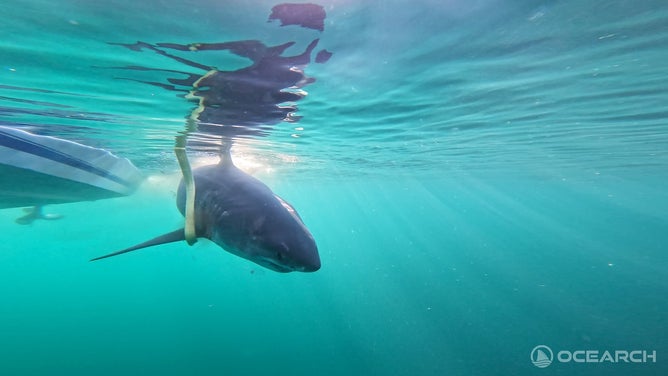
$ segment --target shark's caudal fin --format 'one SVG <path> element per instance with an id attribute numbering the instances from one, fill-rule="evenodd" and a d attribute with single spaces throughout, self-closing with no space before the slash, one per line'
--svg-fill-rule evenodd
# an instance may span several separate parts
<path id="1" fill-rule="evenodd" d="M 137 250 L 158 245 L 185 240 L 185 236 L 184 229 L 182 228 L 169 233 L 167 233 L 147 241 L 119 251 L 102 256 L 91 259 L 90 261 L 94 261 L 106 258 L 115 256 Z"/>

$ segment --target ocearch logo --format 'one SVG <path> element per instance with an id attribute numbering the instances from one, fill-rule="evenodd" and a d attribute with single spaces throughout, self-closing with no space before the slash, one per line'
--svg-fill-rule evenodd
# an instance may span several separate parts
<path id="1" fill-rule="evenodd" d="M 576 350 L 574 351 L 562 350 L 557 352 L 556 358 L 559 363 L 568 363 L 570 362 L 579 363 L 656 363 L 656 350 L 613 350 L 609 351 L 589 350 Z M 554 360 L 554 354 L 550 347 L 543 345 L 539 345 L 534 347 L 530 354 L 530 359 L 535 366 L 541 368 L 545 368 L 552 364 Z"/>
<path id="2" fill-rule="evenodd" d="M 548 346 L 544 345 L 538 345 L 532 350 L 530 355 L 532 363 L 537 367 L 542 368 L 546 368 L 552 363 L 553 359 L 553 352 Z"/>

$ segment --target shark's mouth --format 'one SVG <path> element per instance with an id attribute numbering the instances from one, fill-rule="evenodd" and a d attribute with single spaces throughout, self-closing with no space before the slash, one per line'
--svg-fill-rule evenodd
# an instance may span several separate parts
<path id="1" fill-rule="evenodd" d="M 273 260 L 264 258 L 258 260 L 256 260 L 256 263 L 269 269 L 273 270 L 277 272 L 286 273 L 294 271 L 294 269 L 278 263 Z"/>

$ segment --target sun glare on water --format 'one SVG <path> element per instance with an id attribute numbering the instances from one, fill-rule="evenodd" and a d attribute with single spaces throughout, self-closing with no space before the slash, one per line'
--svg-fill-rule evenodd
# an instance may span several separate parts
<path id="1" fill-rule="evenodd" d="M 275 163 L 271 163 L 272 158 L 263 158 L 249 147 L 241 145 L 236 145 L 232 151 L 232 158 L 236 167 L 250 175 L 263 179 L 273 175 L 276 171 L 276 164 L 296 164 L 301 161 L 297 156 L 283 153 L 273 156 Z M 179 184 L 182 175 L 180 170 L 176 169 L 165 173 L 152 174 L 146 177 L 144 184 L 144 188 L 150 187 L 150 189 L 172 189 Z M 205 166 L 219 163 L 220 158 L 212 154 L 196 154 L 188 156 L 193 169 Z"/>

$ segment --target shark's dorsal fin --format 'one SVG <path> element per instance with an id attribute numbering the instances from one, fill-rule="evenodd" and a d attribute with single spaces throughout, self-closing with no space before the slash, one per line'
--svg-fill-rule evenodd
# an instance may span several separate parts
<path id="1" fill-rule="evenodd" d="M 140 249 L 163 244 L 185 240 L 185 235 L 184 230 L 182 227 L 181 229 L 168 233 L 162 235 L 147 241 L 125 249 L 109 254 L 91 259 L 90 261 L 94 261 L 106 258 L 115 256 L 133 251 Z"/>
<path id="2" fill-rule="evenodd" d="M 219 164 L 222 166 L 233 166 L 233 162 L 231 157 L 231 153 L 232 141 L 230 140 L 223 140 L 223 142 L 220 148 L 220 152 L 219 153 L 220 159 Z"/>

